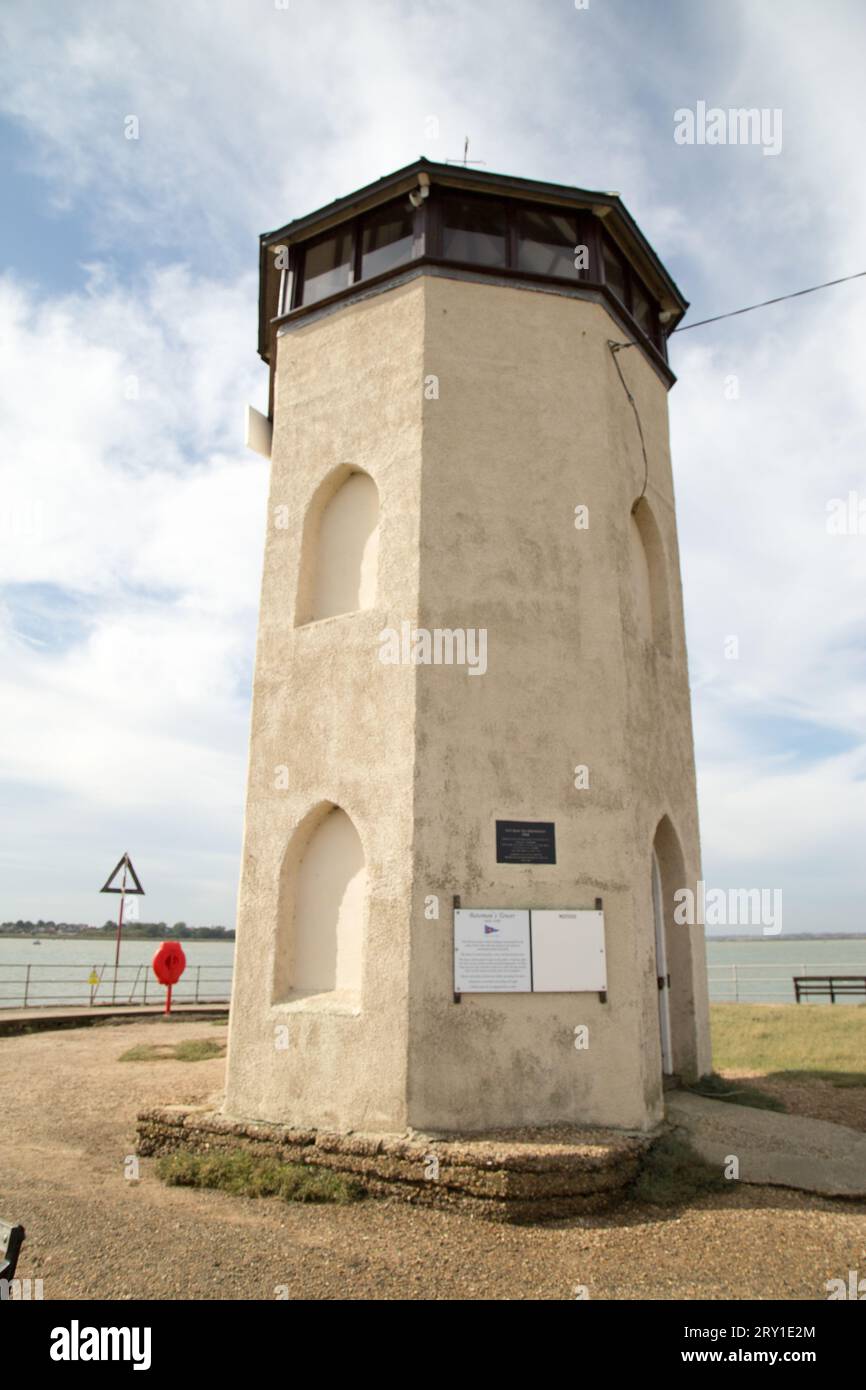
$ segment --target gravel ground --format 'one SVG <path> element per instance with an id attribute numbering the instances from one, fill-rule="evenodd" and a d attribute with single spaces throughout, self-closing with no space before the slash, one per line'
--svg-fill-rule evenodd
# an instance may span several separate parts
<path id="1" fill-rule="evenodd" d="M 224 1062 L 119 1062 L 120 1054 L 136 1044 L 225 1037 L 225 1029 L 198 1022 L 142 1022 L 0 1039 L 0 1102 L 4 1119 L 0 1136 L 0 1211 L 28 1227 L 18 1276 L 43 1279 L 45 1299 L 85 1298 L 248 1299 L 573 1299 L 582 1285 L 594 1299 L 825 1299 L 827 1279 L 866 1269 L 866 1203 L 833 1201 L 777 1189 L 736 1187 L 673 1211 L 630 1205 L 611 1213 L 528 1228 L 497 1226 L 461 1215 L 372 1200 L 345 1207 L 290 1206 L 275 1199 L 230 1198 L 220 1193 L 166 1188 L 156 1180 L 151 1161 L 140 1160 L 141 1181 L 124 1178 L 124 1159 L 133 1152 L 134 1119 L 139 1108 L 164 1103 L 219 1103 Z"/>

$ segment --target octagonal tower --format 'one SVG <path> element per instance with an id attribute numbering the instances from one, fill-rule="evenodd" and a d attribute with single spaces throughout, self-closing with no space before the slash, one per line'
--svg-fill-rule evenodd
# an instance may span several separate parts
<path id="1" fill-rule="evenodd" d="M 701 877 L 693 747 L 668 428 L 666 337 L 688 307 L 618 197 L 420 161 L 261 239 L 260 350 L 271 371 L 269 439 L 271 480 L 255 682 L 226 1102 L 228 1116 L 346 1132 L 476 1132 L 516 1125 L 600 1125 L 645 1130 L 661 1118 L 664 1073 L 692 1079 L 711 1065 L 702 929 L 676 923 L 674 894 Z"/>

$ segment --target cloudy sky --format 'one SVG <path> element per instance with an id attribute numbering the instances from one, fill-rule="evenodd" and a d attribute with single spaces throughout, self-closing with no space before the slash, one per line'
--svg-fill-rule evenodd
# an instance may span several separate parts
<path id="1" fill-rule="evenodd" d="M 459 157 L 466 132 L 489 169 L 619 193 L 691 301 L 690 321 L 865 268 L 863 151 L 866 12 L 859 0 L 652 0 L 430 0 L 183 0 L 70 0 L 42 5 L 6 0 L 0 13 L 2 196 L 0 306 L 0 768 L 3 780 L 0 916 L 102 921 L 111 910 L 96 891 L 123 848 L 130 848 L 148 893 L 143 917 L 232 924 L 239 860 L 251 673 L 264 525 L 266 462 L 242 448 L 243 406 L 266 403 L 266 371 L 256 355 L 257 235 L 418 157 Z M 828 503 L 853 491 L 866 500 L 865 279 L 673 339 L 672 431 L 695 717 L 705 877 L 712 886 L 782 888 L 785 930 L 865 929 L 861 876 L 866 828 L 866 533 L 828 534 Z M 782 111 L 782 149 L 676 144 L 674 111 L 698 104 Z"/>

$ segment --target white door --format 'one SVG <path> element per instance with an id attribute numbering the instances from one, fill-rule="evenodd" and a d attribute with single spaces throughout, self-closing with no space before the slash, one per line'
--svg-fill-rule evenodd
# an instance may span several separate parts
<path id="1" fill-rule="evenodd" d="M 670 1000 L 670 980 L 668 971 L 660 868 L 657 856 L 654 851 L 652 865 L 652 892 L 656 947 L 656 960 L 662 1063 L 662 1070 L 665 1075 L 671 1075 L 673 1070 L 671 1043 Z"/>

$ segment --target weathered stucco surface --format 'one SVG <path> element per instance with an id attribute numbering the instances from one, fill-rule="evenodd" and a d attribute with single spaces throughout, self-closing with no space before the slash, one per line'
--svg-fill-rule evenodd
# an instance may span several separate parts
<path id="1" fill-rule="evenodd" d="M 694 886 L 700 870 L 691 722 L 664 384 L 636 349 L 619 357 L 641 415 L 650 463 L 646 499 L 663 551 L 663 639 L 649 638 L 634 557 L 632 506 L 644 487 L 644 468 L 635 423 L 606 344 L 621 334 L 602 305 L 543 292 L 427 275 L 283 333 L 278 343 L 270 505 L 256 673 L 226 1108 L 228 1116 L 345 1131 L 476 1131 L 511 1125 L 568 1123 L 647 1129 L 663 1116 L 650 867 L 656 832 L 668 916 L 674 887 Z M 587 907 L 604 897 L 609 987 L 606 1004 L 587 994 L 452 997 L 451 901 L 459 892 L 464 907 Z M 282 998 L 274 982 L 290 973 L 291 883 L 308 828 L 329 804 L 345 809 L 364 846 L 369 887 L 360 997 Z M 368 472 L 379 491 L 378 585 L 374 608 L 299 627 L 315 553 L 315 518 L 326 497 L 353 468 Z M 675 1069 L 687 1077 L 710 1068 L 702 931 L 669 924 Z M 407 621 L 424 628 L 487 629 L 487 672 L 475 677 L 461 667 L 383 665 L 378 659 L 380 631 Z M 558 863 L 534 867 L 496 864 L 495 819 L 554 820 Z M 574 1049 L 574 1028 L 589 1026 L 589 1049 Z M 589 529 L 575 529 L 575 506 L 589 507 Z M 576 766 L 589 768 L 589 789 L 574 788 Z M 439 920 L 424 915 L 431 894 L 439 898 Z M 430 375 L 438 377 L 438 400 L 423 390 Z"/>
<path id="2" fill-rule="evenodd" d="M 230 1114 L 301 1125 L 398 1131 L 406 1125 L 407 990 L 412 878 L 415 671 L 405 666 L 383 666 L 378 660 L 378 631 L 414 612 L 417 605 L 421 458 L 424 299 L 416 291 L 396 291 L 282 337 L 279 343 L 269 508 L 254 692 L 226 1107 Z M 370 888 L 364 935 L 361 1005 L 335 998 L 273 1002 L 290 942 L 289 903 L 280 901 L 281 866 L 294 833 L 322 803 L 338 804 L 352 820 L 364 847 Z M 379 490 L 378 607 L 295 627 L 303 596 L 311 587 L 316 538 L 305 525 L 315 498 L 319 502 L 352 468 L 368 472 Z"/>

